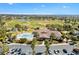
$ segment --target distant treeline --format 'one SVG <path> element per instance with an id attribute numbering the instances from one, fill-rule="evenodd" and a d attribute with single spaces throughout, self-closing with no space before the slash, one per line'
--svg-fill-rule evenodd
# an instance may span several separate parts
<path id="1" fill-rule="evenodd" d="M 50 20 L 48 19 L 55 20 L 79 20 L 79 15 L 28 15 L 16 14 L 0 14 L 0 19 L 7 19 L 5 20 L 9 19 L 7 20 L 16 19 L 21 19 L 32 20 L 30 19 L 34 20 L 32 19 L 37 20 L 35 19 L 40 20 Z"/>

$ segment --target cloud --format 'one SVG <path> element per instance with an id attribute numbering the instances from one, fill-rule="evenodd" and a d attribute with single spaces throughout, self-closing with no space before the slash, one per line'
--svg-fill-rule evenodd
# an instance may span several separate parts
<path id="1" fill-rule="evenodd" d="M 63 6 L 63 8 L 66 8 L 68 6 Z"/>
<path id="2" fill-rule="evenodd" d="M 9 5 L 13 5 L 13 3 L 8 3 Z"/>
<path id="3" fill-rule="evenodd" d="M 45 5 L 41 5 L 41 7 L 47 7 Z"/>
<path id="4" fill-rule="evenodd" d="M 65 4 L 63 7 L 64 9 L 69 8 L 69 6 L 65 6 Z"/>

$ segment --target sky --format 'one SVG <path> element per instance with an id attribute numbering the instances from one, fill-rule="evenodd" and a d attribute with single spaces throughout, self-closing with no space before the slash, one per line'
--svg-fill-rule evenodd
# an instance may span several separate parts
<path id="1" fill-rule="evenodd" d="M 79 15 L 79 3 L 0 3 L 0 14 L 48 14 L 51 15 L 49 14 L 56 15 Z"/>

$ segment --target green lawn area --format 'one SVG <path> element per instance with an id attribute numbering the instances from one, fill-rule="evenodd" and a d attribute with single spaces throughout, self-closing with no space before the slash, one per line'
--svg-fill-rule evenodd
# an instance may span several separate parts
<path id="1" fill-rule="evenodd" d="M 10 27 L 14 27 L 15 24 L 26 25 L 31 28 L 35 28 L 38 27 L 42 28 L 46 26 L 46 24 L 56 24 L 63 25 L 64 23 L 64 21 L 58 20 L 39 20 L 41 21 L 37 20 L 34 20 L 23 22 L 16 20 L 12 20 L 10 21 L 6 21 L 6 22 L 5 26 Z"/>

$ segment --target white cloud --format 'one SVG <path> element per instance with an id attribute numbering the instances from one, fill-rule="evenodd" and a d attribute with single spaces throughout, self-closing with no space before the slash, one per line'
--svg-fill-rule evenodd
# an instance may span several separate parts
<path id="1" fill-rule="evenodd" d="M 63 8 L 67 8 L 67 6 L 63 6 Z"/>
<path id="2" fill-rule="evenodd" d="M 62 6 L 62 8 L 67 9 L 65 8 L 69 8 L 69 6 Z"/>
<path id="3" fill-rule="evenodd" d="M 13 5 L 13 3 L 8 3 L 9 5 Z"/>
<path id="4" fill-rule="evenodd" d="M 41 7 L 47 7 L 45 5 L 41 5 Z"/>

